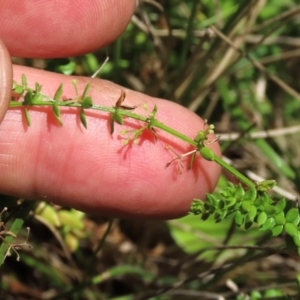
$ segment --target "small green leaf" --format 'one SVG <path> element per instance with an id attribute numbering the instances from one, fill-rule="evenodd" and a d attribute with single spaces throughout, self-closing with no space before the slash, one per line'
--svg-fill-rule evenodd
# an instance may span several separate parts
<path id="1" fill-rule="evenodd" d="M 297 223 L 294 225 L 298 225 L 299 221 L 299 210 L 296 208 L 292 208 L 287 212 L 286 217 L 286 222 L 293 223 Z"/>
<path id="2" fill-rule="evenodd" d="M 39 91 L 34 91 L 32 95 L 31 104 L 37 103 L 36 102 L 41 100 L 41 96 Z"/>
<path id="3" fill-rule="evenodd" d="M 286 221 L 285 218 L 284 212 L 282 210 L 282 212 L 274 216 L 275 223 L 278 225 L 284 225 Z"/>
<path id="4" fill-rule="evenodd" d="M 65 234 L 64 239 L 66 244 L 68 248 L 69 249 L 70 249 L 72 253 L 76 251 L 78 248 L 79 244 L 79 240 L 77 236 L 76 236 L 74 232 L 67 232 L 69 233 Z"/>
<path id="5" fill-rule="evenodd" d="M 276 203 L 275 208 L 276 206 L 276 211 L 277 213 L 281 212 L 285 209 L 286 203 L 286 202 L 285 198 L 282 198 Z"/>
<path id="6" fill-rule="evenodd" d="M 150 114 L 150 118 L 152 121 L 155 117 L 158 109 L 157 106 L 157 105 L 155 105 L 151 113 Z"/>
<path id="7" fill-rule="evenodd" d="M 239 183 L 236 187 L 236 193 L 235 191 L 236 198 L 243 198 L 245 194 L 245 190 L 243 188 Z"/>
<path id="8" fill-rule="evenodd" d="M 91 97 L 86 97 L 84 98 L 83 98 L 81 103 L 83 108 L 91 108 L 93 105 Z"/>
<path id="9" fill-rule="evenodd" d="M 277 214 L 274 217 L 275 223 L 278 225 L 284 225 L 286 222 L 286 220 L 284 212 L 281 212 Z"/>
<path id="10" fill-rule="evenodd" d="M 52 111 L 53 111 L 55 117 L 61 126 L 62 125 L 63 125 L 62 121 L 60 117 L 60 110 L 57 104 L 58 103 L 54 103 L 52 107 Z"/>
<path id="11" fill-rule="evenodd" d="M 239 211 L 237 211 L 235 215 L 235 221 L 236 225 L 240 227 L 241 226 L 242 226 L 245 220 L 245 218 L 243 214 Z"/>
<path id="12" fill-rule="evenodd" d="M 45 203 L 46 202 L 41 202 L 37 208 L 36 209 L 36 214 L 46 221 L 47 222 L 54 226 L 58 227 L 62 225 L 61 224 L 60 221 L 58 217 L 57 210 L 55 210 L 53 206 L 50 205 Z"/>
<path id="13" fill-rule="evenodd" d="M 245 212 L 249 212 L 251 208 L 252 204 L 250 201 L 243 201 L 241 206 L 242 208 Z"/>
<path id="14" fill-rule="evenodd" d="M 61 98 L 63 91 L 63 83 L 61 83 L 59 87 L 56 91 L 54 97 L 55 102 L 57 102 L 62 99 Z"/>
<path id="15" fill-rule="evenodd" d="M 86 86 L 81 98 L 81 99 L 85 99 L 87 96 L 87 94 L 90 88 L 90 84 L 88 83 Z"/>
<path id="16" fill-rule="evenodd" d="M 250 208 L 248 215 L 250 221 L 253 222 L 253 221 L 256 216 L 257 212 L 257 209 L 253 204 Z"/>
<path id="17" fill-rule="evenodd" d="M 83 228 L 83 224 L 82 220 L 76 217 L 73 210 L 63 210 L 65 209 L 57 211 L 57 214 L 61 224 L 70 228 L 70 230 L 74 231 L 74 229 L 81 229 Z"/>
<path id="18" fill-rule="evenodd" d="M 283 229 L 284 226 L 282 225 L 278 225 L 274 226 L 271 230 L 273 238 L 274 237 L 278 236 L 282 233 Z"/>
<path id="19" fill-rule="evenodd" d="M 256 187 L 258 191 L 264 192 L 268 192 L 269 191 L 276 185 L 276 181 L 274 180 L 264 180 L 264 181 L 257 183 Z"/>
<path id="20" fill-rule="evenodd" d="M 216 223 L 218 223 L 222 221 L 226 216 L 227 215 L 227 211 L 222 211 L 220 210 L 214 214 L 214 218 Z"/>
<path id="21" fill-rule="evenodd" d="M 25 87 L 27 87 L 27 79 L 25 75 L 26 74 L 22 74 L 22 85 Z"/>
<path id="22" fill-rule="evenodd" d="M 36 93 L 40 94 L 39 93 L 41 92 L 42 86 L 41 84 L 40 86 L 40 84 L 36 82 L 35 85 L 35 89 Z"/>
<path id="23" fill-rule="evenodd" d="M 258 216 L 257 221 L 258 225 L 260 226 L 264 224 L 266 222 L 267 218 L 267 214 L 265 212 L 261 212 Z"/>
<path id="24" fill-rule="evenodd" d="M 203 201 L 196 199 L 192 202 L 190 209 L 190 213 L 197 215 L 202 213 L 204 210 L 204 205 Z"/>
<path id="25" fill-rule="evenodd" d="M 206 198 L 207 203 L 214 207 L 217 207 L 218 205 L 219 200 L 214 196 L 215 195 L 210 194 L 205 195 L 207 196 L 207 200 Z"/>
<path id="26" fill-rule="evenodd" d="M 236 203 L 236 199 L 233 197 L 227 197 L 229 198 L 225 199 L 225 207 L 228 208 L 235 205 Z"/>
<path id="27" fill-rule="evenodd" d="M 87 123 L 85 114 L 84 109 L 80 109 L 80 120 L 83 126 L 87 129 Z"/>
<path id="28" fill-rule="evenodd" d="M 25 95 L 23 105 L 28 105 L 32 104 L 32 92 L 30 89 Z"/>
<path id="29" fill-rule="evenodd" d="M 219 200 L 217 205 L 218 209 L 224 209 L 225 205 L 225 204 L 224 200 L 220 199 L 222 200 Z"/>
<path id="30" fill-rule="evenodd" d="M 78 91 L 77 84 L 77 80 L 75 79 L 73 79 L 72 82 L 73 85 L 75 90 L 76 97 L 78 97 L 79 96 Z"/>
<path id="31" fill-rule="evenodd" d="M 256 200 L 257 201 L 259 201 L 259 205 L 264 208 L 265 208 L 270 205 L 271 201 L 271 200 L 270 196 L 266 193 L 262 193 Z"/>
<path id="32" fill-rule="evenodd" d="M 260 231 L 271 230 L 276 224 L 275 225 L 275 220 L 272 218 L 268 218 L 264 224 L 262 224 L 264 225 L 260 227 Z"/>
<path id="33" fill-rule="evenodd" d="M 211 212 L 215 211 L 214 207 L 209 203 L 208 202 L 207 200 L 205 203 L 204 201 L 204 208 L 206 211 L 210 211 Z M 207 195 L 206 195 L 207 197 L 209 196 Z"/>
<path id="34" fill-rule="evenodd" d="M 24 109 L 25 118 L 28 126 L 32 125 L 31 124 L 31 120 L 29 112 L 26 106 Z"/>
<path id="35" fill-rule="evenodd" d="M 117 109 L 116 109 L 114 114 L 115 116 L 115 120 L 118 124 L 123 125 L 124 123 L 123 117 L 119 110 Z"/>
<path id="36" fill-rule="evenodd" d="M 14 89 L 15 92 L 20 95 L 21 94 L 24 92 L 24 87 L 22 86 L 16 86 Z"/>
<path id="37" fill-rule="evenodd" d="M 201 217 L 201 220 L 205 221 L 206 220 L 209 218 L 210 214 L 209 212 L 204 212 Z"/>
<path id="38" fill-rule="evenodd" d="M 297 235 L 293 236 L 293 240 L 296 246 L 299 247 L 300 247 L 300 232 L 298 231 Z"/>
<path id="39" fill-rule="evenodd" d="M 254 188 L 249 188 L 246 192 L 243 199 L 249 201 L 253 202 L 257 197 L 257 190 Z"/>
<path id="40" fill-rule="evenodd" d="M 268 206 L 264 208 L 266 209 L 264 210 L 268 216 L 274 215 L 276 212 L 276 207 L 271 205 Z"/>
<path id="41" fill-rule="evenodd" d="M 284 227 L 285 230 L 287 234 L 293 237 L 298 235 L 298 229 L 295 224 L 291 223 L 286 223 Z"/>
<path id="42" fill-rule="evenodd" d="M 253 300 L 258 300 L 262 299 L 262 294 L 261 293 L 257 291 L 253 291 L 252 293 L 251 291 L 250 299 Z"/>
<path id="43" fill-rule="evenodd" d="M 295 219 L 293 223 L 293 225 L 294 223 L 297 227 L 300 221 L 300 215 L 297 216 L 299 217 Z"/>

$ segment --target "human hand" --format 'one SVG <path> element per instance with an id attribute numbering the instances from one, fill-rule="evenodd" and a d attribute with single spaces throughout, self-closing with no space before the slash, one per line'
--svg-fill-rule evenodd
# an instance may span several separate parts
<path id="1" fill-rule="evenodd" d="M 120 126 L 116 125 L 114 136 L 109 135 L 107 116 L 99 118 L 99 114 L 88 114 L 88 130 L 82 128 L 74 111 L 68 108 L 62 112 L 63 126 L 57 126 L 48 108 L 30 110 L 32 125 L 28 128 L 20 109 L 8 110 L 0 126 L 0 192 L 5 194 L 50 201 L 60 205 L 107 216 L 163 219 L 179 217 L 187 212 L 193 198 L 205 199 L 205 193 L 213 190 L 220 172 L 218 165 L 199 158 L 199 162 L 195 168 L 180 175 L 176 173 L 176 166 L 164 167 L 171 159 L 171 153 L 164 147 L 168 143 L 181 154 L 189 150 L 185 143 L 158 132 L 160 137 L 156 143 L 150 138 L 136 146 L 124 147 L 119 135 Z M 99 1 L 89 0 L 74 3 L 70 0 L 61 2 L 53 1 L 14 0 L 10 1 L 0 0 L 1 7 L 0 14 L 1 23 L 0 36 L 11 56 L 46 58 L 75 56 L 93 51 L 110 43 L 120 35 L 129 22 L 135 6 L 135 0 L 118 1 L 114 0 Z M 20 82 L 22 73 L 26 75 L 29 86 L 34 87 L 35 81 L 43 85 L 43 93 L 52 97 L 60 83 L 64 83 L 64 95 L 68 98 L 75 96 L 71 77 L 21 66 L 12 66 L 4 47 L 0 43 L 0 122 L 7 109 L 11 93 L 11 70 L 16 81 Z M 126 90 L 126 105 L 139 106 L 134 112 L 146 115 L 141 104 L 146 103 L 150 109 L 157 103 L 158 109 L 157 118 L 165 124 L 193 138 L 204 125 L 203 120 L 183 107 L 171 102 L 147 96 L 130 90 Z M 79 94 L 89 81 L 91 85 L 90 94 L 94 103 L 113 107 L 123 88 L 105 80 L 77 77 Z M 210 146 L 216 153 L 220 153 L 218 143 L 214 143 Z"/>

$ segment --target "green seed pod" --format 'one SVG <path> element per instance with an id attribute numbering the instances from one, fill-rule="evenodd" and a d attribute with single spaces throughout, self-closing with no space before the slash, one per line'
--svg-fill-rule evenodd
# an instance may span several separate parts
<path id="1" fill-rule="evenodd" d="M 212 149 L 206 147 L 202 147 L 199 151 L 201 156 L 205 159 L 209 161 L 214 161 L 215 157 L 215 155 L 213 151 L 214 150 L 210 150 Z"/>

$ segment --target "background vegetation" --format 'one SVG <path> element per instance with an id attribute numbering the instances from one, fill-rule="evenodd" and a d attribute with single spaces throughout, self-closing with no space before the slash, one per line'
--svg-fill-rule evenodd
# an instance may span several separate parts
<path id="1" fill-rule="evenodd" d="M 298 1 L 258 0 L 210 0 L 194 1 L 147 0 L 140 1 L 132 20 L 125 33 L 112 45 L 105 49 L 80 57 L 57 60 L 43 60 L 13 59 L 17 63 L 63 73 L 90 76 L 96 71 L 109 53 L 110 60 L 101 71 L 100 76 L 132 89 L 158 97 L 170 99 L 189 108 L 216 126 L 216 132 L 220 134 L 224 156 L 231 160 L 232 164 L 256 181 L 260 178 L 276 179 L 280 188 L 279 192 L 296 206 L 300 187 L 299 122 L 300 96 L 299 72 L 300 54 L 300 5 Z M 119 220 L 114 221 L 93 217 L 74 210 L 67 209 L 40 202 L 33 208 L 24 201 L 17 207 L 17 200 L 1 195 L 1 206 L 10 208 L 2 216 L 1 230 L 11 229 L 11 220 L 23 219 L 30 210 L 35 212 L 24 223 L 31 228 L 29 243 L 34 249 L 25 244 L 27 233 L 25 229 L 18 234 L 20 246 L 20 261 L 16 262 L 16 253 L 11 249 L 12 256 L 7 258 L 1 268 L 1 299 L 163 299 L 254 299 L 299 299 L 300 262 L 297 253 L 279 247 L 282 243 L 282 237 L 271 238 L 270 234 L 255 228 L 245 231 L 233 225 L 231 219 L 217 224 L 212 218 L 202 223 L 196 215 L 166 222 Z M 217 189 L 223 188 L 227 180 L 223 175 Z M 108 227 L 110 231 L 106 237 Z"/>

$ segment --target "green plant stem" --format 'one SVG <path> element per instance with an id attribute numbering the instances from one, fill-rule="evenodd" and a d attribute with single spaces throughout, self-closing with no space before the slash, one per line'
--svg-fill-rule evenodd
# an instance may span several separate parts
<path id="1" fill-rule="evenodd" d="M 180 139 L 194 146 L 197 146 L 197 144 L 194 140 L 183 134 L 160 122 L 156 120 L 150 120 L 150 118 L 133 113 L 129 111 L 120 109 L 118 107 L 118 111 L 124 116 L 147 123 L 150 123 L 155 127 L 164 131 Z M 40 100 L 35 102 L 32 106 L 52 106 L 56 103 L 60 107 L 66 107 L 81 108 L 82 104 L 78 102 L 70 101 L 61 101 L 57 102 L 51 101 L 46 101 Z M 94 105 L 88 109 L 90 109 L 111 113 L 115 113 L 117 109 L 113 107 L 109 107 L 98 105 Z M 12 108 L 24 107 L 23 102 L 11 101 L 9 107 Z"/>
<path id="2" fill-rule="evenodd" d="M 255 188 L 256 186 L 254 182 L 253 182 L 245 176 L 239 172 L 237 170 L 217 156 L 215 155 L 214 159 L 213 157 L 213 161 L 214 161 L 237 178 L 243 183 L 249 187 L 250 188 Z"/>
<path id="3" fill-rule="evenodd" d="M 155 114 L 154 112 L 149 116 L 142 116 L 127 110 L 116 107 L 108 107 L 94 104 L 89 107 L 85 108 L 80 100 L 82 100 L 78 97 L 67 101 L 58 101 L 39 93 L 39 97 L 33 101 L 28 105 L 21 101 L 10 101 L 10 109 L 23 107 L 27 108 L 37 106 L 48 106 L 67 107 L 80 108 L 85 110 L 88 109 L 96 110 L 114 114 L 117 112 L 123 116 L 140 121 L 148 124 L 150 129 L 154 127 L 163 131 L 191 145 L 196 147 L 196 149 L 200 150 L 199 145 L 199 141 L 196 141 L 185 135 L 164 124 L 160 122 L 154 118 Z M 231 166 L 225 162 L 217 156 L 213 154 L 213 155 L 209 160 L 214 161 L 222 167 L 231 173 L 239 180 L 250 188 L 257 186 L 250 180 Z M 32 89 L 26 88 L 26 92 L 35 92 Z"/>

